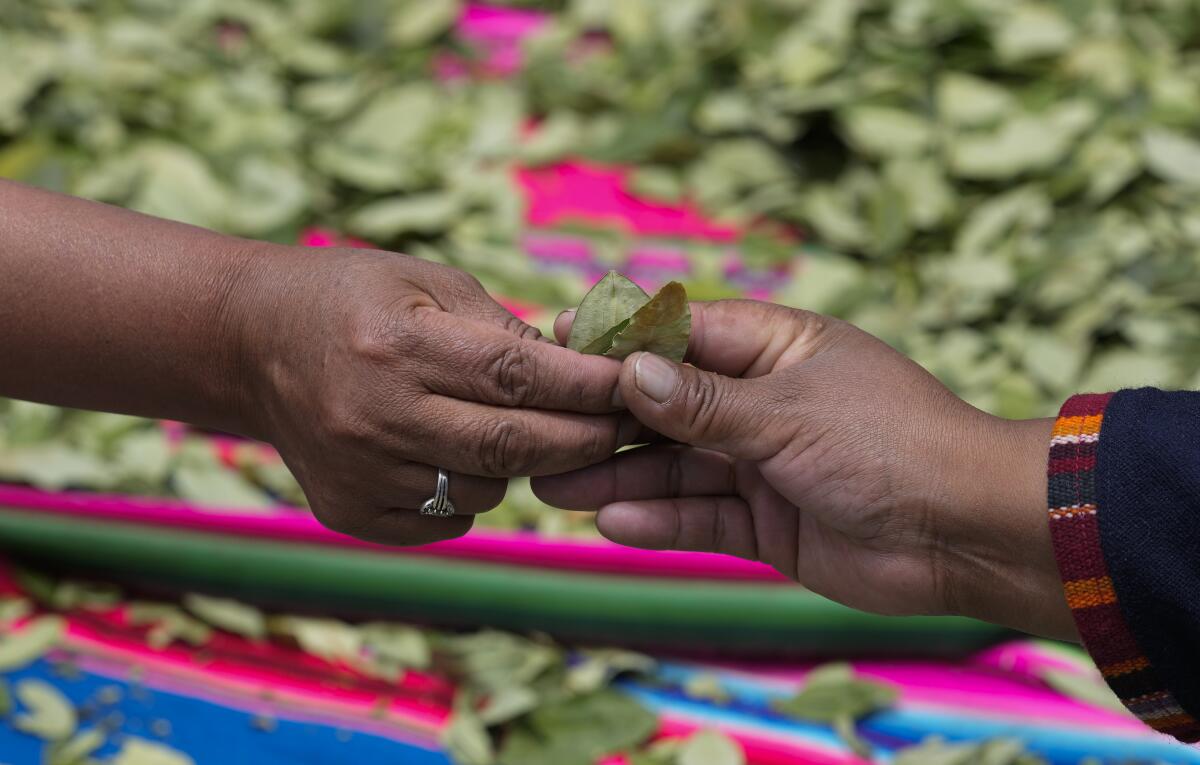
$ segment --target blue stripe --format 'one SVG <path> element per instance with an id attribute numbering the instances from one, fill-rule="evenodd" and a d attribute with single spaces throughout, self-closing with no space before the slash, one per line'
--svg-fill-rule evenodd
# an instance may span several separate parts
<path id="1" fill-rule="evenodd" d="M 350 762 L 383 762 L 410 765 L 452 765 L 443 753 L 371 734 L 339 732 L 338 727 L 319 723 L 276 720 L 274 729 L 268 732 L 254 728 L 251 714 L 212 702 L 158 690 L 145 689 L 98 675 L 84 673 L 77 681 L 55 676 L 50 665 L 43 660 L 26 669 L 3 676 L 12 684 L 32 676 L 48 681 L 81 708 L 104 686 L 120 687 L 122 698 L 117 704 L 104 708 L 104 714 L 117 711 L 124 717 L 123 733 L 163 742 L 190 755 L 200 765 L 339 765 Z M 42 765 L 42 741 L 0 724 L 0 761 L 12 765 Z M 157 720 L 169 721 L 170 734 L 160 740 L 152 730 Z M 101 758 L 112 754 L 119 748 L 114 740 L 98 753 Z M 91 727 L 85 721 L 80 729 Z"/>
<path id="2" fill-rule="evenodd" d="M 1083 729 L 1027 724 L 939 712 L 906 710 L 900 708 L 877 713 L 860 725 L 860 734 L 882 749 L 893 750 L 919 742 L 934 734 L 955 742 L 979 741 L 1000 737 L 1019 739 L 1031 750 L 1056 765 L 1076 765 L 1083 758 L 1094 757 L 1103 762 L 1135 762 L 1200 763 L 1200 751 L 1153 733 L 1148 729 L 1145 737 L 1114 736 L 1095 729 Z M 787 692 L 741 676 L 696 669 L 685 665 L 661 663 L 658 668 L 659 679 L 679 686 L 696 675 L 711 674 L 718 676 L 724 688 L 734 697 L 731 703 L 722 705 L 690 699 L 677 690 L 637 688 L 637 696 L 661 711 L 676 709 L 690 715 L 698 713 L 698 707 L 714 724 L 755 725 L 761 729 L 824 743 L 829 738 L 816 735 L 819 729 L 829 735 L 829 728 L 778 716 L 770 707 L 772 700 L 788 696 Z"/>

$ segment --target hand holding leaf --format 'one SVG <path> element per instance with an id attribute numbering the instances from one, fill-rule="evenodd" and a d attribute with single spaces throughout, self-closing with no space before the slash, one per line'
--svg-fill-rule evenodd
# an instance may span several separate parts
<path id="1" fill-rule="evenodd" d="M 630 279 L 611 270 L 585 297 L 577 310 L 567 344 L 569 348 L 588 354 L 602 355 L 622 359 L 635 352 L 646 351 L 681 362 L 688 346 L 691 322 L 686 292 L 679 282 L 669 282 L 652 299 Z"/>

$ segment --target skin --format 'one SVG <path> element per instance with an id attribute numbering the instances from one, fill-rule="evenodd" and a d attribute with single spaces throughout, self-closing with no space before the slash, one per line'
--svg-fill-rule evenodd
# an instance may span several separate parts
<path id="1" fill-rule="evenodd" d="M 961 614 L 1047 636 L 1078 639 L 1054 560 L 1046 515 L 1046 459 L 1053 420 L 1007 421 L 968 406 L 918 365 L 875 338 L 846 323 L 820 315 L 752 301 L 692 304 L 693 328 L 687 366 L 643 353 L 625 359 L 618 389 L 625 405 L 646 427 L 669 440 L 626 451 L 601 464 L 534 481 L 534 491 L 547 503 L 569 509 L 598 510 L 597 527 L 610 540 L 635 547 L 716 552 L 764 562 L 810 589 L 855 608 L 885 614 Z M 564 314 L 555 326 L 560 339 L 566 336 L 573 316 Z"/>
<path id="2" fill-rule="evenodd" d="M 0 395 L 52 404 L 179 420 L 269 441 L 298 478 L 318 519 L 335 530 L 385 544 L 421 544 L 463 535 L 474 516 L 499 504 L 510 476 L 557 473 L 598 462 L 632 439 L 639 426 L 613 404 L 621 366 L 610 358 L 586 357 L 546 341 L 490 298 L 476 280 L 460 271 L 394 253 L 346 249 L 312 250 L 249 241 L 0 180 Z M 423 517 L 415 510 L 434 493 L 436 466 L 452 471 L 449 494 L 460 515 L 447 519 Z"/>

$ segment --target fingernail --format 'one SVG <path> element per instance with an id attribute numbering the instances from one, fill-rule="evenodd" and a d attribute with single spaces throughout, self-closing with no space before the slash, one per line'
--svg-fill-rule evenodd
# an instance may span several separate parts
<path id="1" fill-rule="evenodd" d="M 674 366 L 664 359 L 649 353 L 643 353 L 635 363 L 635 384 L 641 392 L 658 403 L 664 403 L 671 398 L 678 384 L 678 373 Z"/>

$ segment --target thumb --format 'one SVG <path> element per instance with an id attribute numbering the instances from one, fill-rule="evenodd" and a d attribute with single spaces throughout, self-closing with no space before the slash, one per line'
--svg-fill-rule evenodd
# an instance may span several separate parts
<path id="1" fill-rule="evenodd" d="M 778 454 L 786 441 L 778 415 L 770 405 L 770 383 L 765 378 L 743 379 L 728 377 L 670 361 L 651 353 L 636 353 L 625 359 L 620 378 L 620 393 L 629 411 L 647 427 L 675 441 L 723 452 L 741 459 L 762 460 Z"/>

